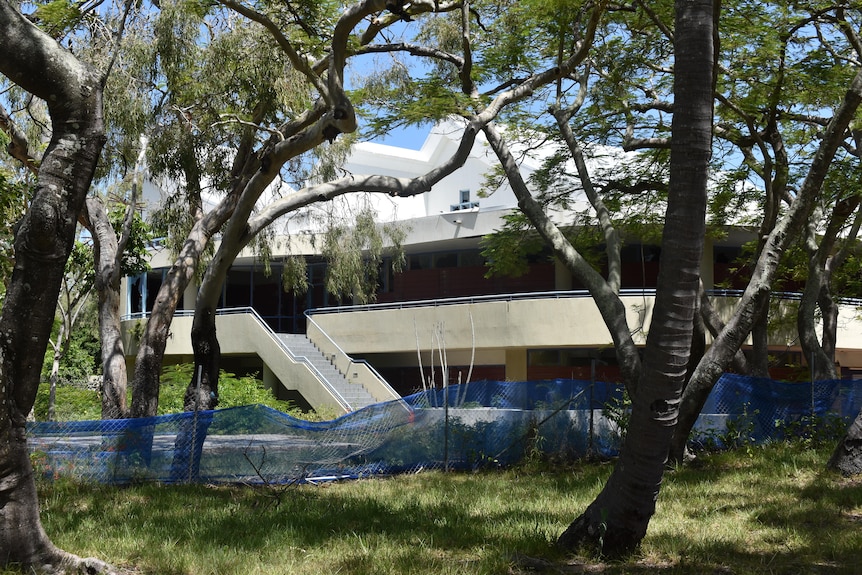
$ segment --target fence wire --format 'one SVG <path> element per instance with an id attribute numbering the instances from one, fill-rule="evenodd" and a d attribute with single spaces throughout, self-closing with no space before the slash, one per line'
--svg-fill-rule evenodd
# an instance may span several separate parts
<path id="1" fill-rule="evenodd" d="M 120 484 L 139 482 L 183 483 L 187 482 L 273 484 L 314 482 L 436 469 L 475 469 L 482 466 L 509 466 L 537 454 L 568 459 L 594 455 L 609 458 L 617 453 L 626 406 L 621 385 L 579 380 L 555 380 L 527 382 L 476 382 L 419 393 L 400 400 L 373 405 L 328 422 L 308 422 L 260 405 L 138 419 L 69 422 L 38 422 L 27 425 L 29 446 L 37 470 L 49 477 L 69 476 L 81 481 Z M 846 427 L 862 406 L 862 382 L 837 381 L 796 384 L 726 375 L 716 385 L 693 433 L 694 442 L 728 443 L 728 429 L 757 442 L 783 438 L 831 418 Z"/>

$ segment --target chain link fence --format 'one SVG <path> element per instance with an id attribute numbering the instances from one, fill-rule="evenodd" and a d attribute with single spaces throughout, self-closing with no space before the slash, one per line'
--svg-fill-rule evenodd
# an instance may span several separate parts
<path id="1" fill-rule="evenodd" d="M 328 422 L 306 422 L 261 405 L 139 419 L 67 422 L 40 422 L 28 424 L 29 447 L 37 470 L 49 477 L 69 476 L 82 481 L 122 484 L 146 481 L 166 483 L 192 482 L 274 484 L 322 481 L 435 469 L 474 469 L 487 466 L 508 466 L 535 456 L 571 459 L 589 456 L 611 457 L 617 453 L 628 407 L 621 385 L 577 380 L 524 382 L 474 382 L 416 394 L 397 401 L 373 405 Z M 717 384 L 692 436 L 696 444 L 722 447 L 744 442 L 761 442 L 810 432 L 831 422 L 843 429 L 862 408 L 862 382 L 838 381 L 795 384 L 725 375 Z"/>

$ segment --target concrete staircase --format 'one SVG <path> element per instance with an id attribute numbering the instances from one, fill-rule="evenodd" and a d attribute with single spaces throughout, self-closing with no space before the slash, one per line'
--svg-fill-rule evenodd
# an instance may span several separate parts
<path id="1" fill-rule="evenodd" d="M 351 383 L 342 372 L 335 368 L 331 360 L 316 347 L 305 334 L 276 334 L 283 344 L 297 360 L 304 361 L 313 366 L 316 372 L 328 382 L 349 405 L 351 411 L 357 410 L 377 402 L 363 385 L 356 383 Z"/>

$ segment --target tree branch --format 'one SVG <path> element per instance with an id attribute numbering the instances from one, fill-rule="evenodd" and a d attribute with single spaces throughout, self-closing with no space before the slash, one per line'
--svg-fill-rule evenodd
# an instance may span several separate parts
<path id="1" fill-rule="evenodd" d="M 28 142 L 24 133 L 19 130 L 10 116 L 0 103 L 0 129 L 10 137 L 10 142 L 7 147 L 7 151 L 11 156 L 19 161 L 30 173 L 35 175 L 38 171 L 39 161 L 30 154 Z"/>

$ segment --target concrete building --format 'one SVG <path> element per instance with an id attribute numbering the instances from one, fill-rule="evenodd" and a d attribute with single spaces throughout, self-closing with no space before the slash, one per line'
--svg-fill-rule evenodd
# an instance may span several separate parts
<path id="1" fill-rule="evenodd" d="M 330 406 L 346 411 L 420 390 L 424 384 L 484 379 L 533 380 L 556 378 L 614 379 L 618 373 L 611 338 L 592 300 L 561 264 L 543 253 L 530 262 L 529 273 L 517 278 L 487 278 L 480 238 L 498 229 L 517 202 L 511 190 L 504 185 L 490 194 L 480 194 L 486 173 L 495 161 L 479 140 L 465 166 L 422 195 L 403 199 L 371 194 L 348 198 L 341 204 L 316 206 L 279 222 L 271 275 L 265 275 L 253 252 L 243 253 L 235 262 L 224 287 L 218 326 L 225 369 L 239 373 L 258 372 L 278 396 L 306 403 L 313 407 Z M 340 209 L 348 210 L 359 201 L 373 205 L 381 221 L 399 222 L 407 234 L 404 246 L 408 264 L 402 274 L 383 273 L 375 305 L 354 306 L 338 303 L 324 288 L 326 264 L 307 235 L 316 229 L 317 214 Z M 409 177 L 424 173 L 455 151 L 460 135 L 456 125 L 437 125 L 419 151 L 370 143 L 357 144 L 345 169 L 356 174 L 384 174 Z M 660 254 L 659 246 L 629 241 L 623 251 L 623 297 L 636 342 L 642 345 L 648 332 Z M 171 263 L 169 253 L 154 251 L 150 273 L 126 280 L 125 329 L 128 358 L 133 362 L 137 344 L 135 323 L 145 320 L 164 273 Z M 842 305 L 836 358 L 846 376 L 862 378 L 862 316 L 857 305 Z M 721 241 L 707 240 L 702 268 L 705 285 L 715 285 L 729 278 L 732 260 L 751 235 L 741 228 L 730 230 Z M 173 322 L 165 361 L 191 362 L 190 327 L 196 286 L 190 286 Z M 282 256 L 288 253 L 307 257 L 309 292 L 298 297 L 281 288 Z M 776 376 L 791 374 L 792 366 L 804 364 L 795 333 L 775 332 L 770 343 L 777 361 Z M 717 308 L 730 310 L 736 299 L 731 295 L 713 296 Z M 625 154 L 611 150 L 599 162 L 625 162 Z M 529 174 L 538 167 L 538 160 L 527 158 L 521 168 Z M 575 198 L 574 209 L 584 206 L 586 200 Z"/>

